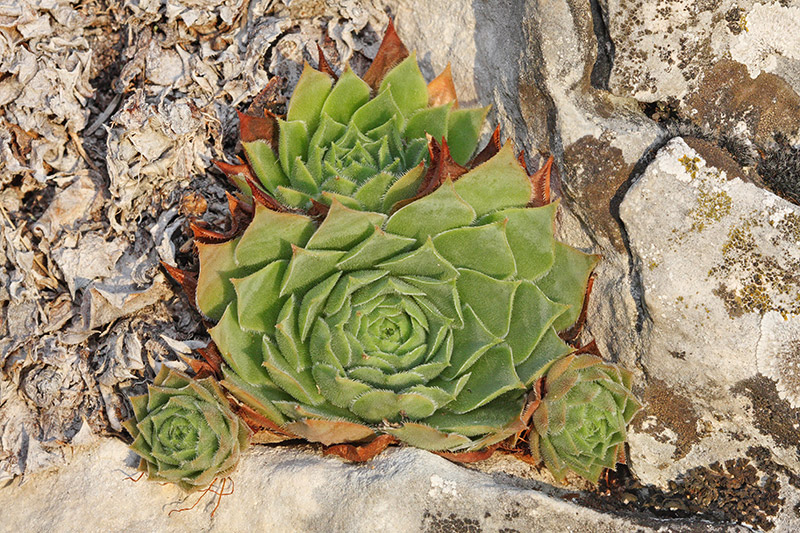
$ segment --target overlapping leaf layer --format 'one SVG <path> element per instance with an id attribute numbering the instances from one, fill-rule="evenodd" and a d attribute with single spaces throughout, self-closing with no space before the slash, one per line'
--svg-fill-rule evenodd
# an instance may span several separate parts
<path id="1" fill-rule="evenodd" d="M 545 376 L 545 389 L 541 402 L 533 415 L 534 430 L 531 434 L 530 445 L 533 456 L 541 459 L 557 480 L 562 481 L 569 470 L 593 482 L 597 482 L 604 468 L 614 468 L 622 453 L 626 435 L 626 426 L 641 407 L 631 392 L 632 373 L 592 355 L 582 354 L 569 356 L 553 364 Z"/>
<path id="2" fill-rule="evenodd" d="M 572 351 L 556 334 L 574 324 L 581 310 L 589 275 L 597 259 L 553 240 L 553 224 L 557 203 L 530 209 L 532 184 L 508 145 L 487 162 L 388 216 L 376 211 L 351 209 L 333 197 L 327 216 L 319 225 L 303 214 L 273 211 L 258 205 L 252 222 L 241 236 L 221 244 L 199 244 L 200 266 L 196 302 L 200 310 L 217 324 L 209 331 L 228 366 L 224 384 L 238 399 L 292 433 L 326 443 L 364 440 L 377 433 L 389 433 L 415 446 L 435 450 L 481 449 L 518 431 L 526 392 L 553 361 Z"/>
<path id="3" fill-rule="evenodd" d="M 224 477 L 237 466 L 241 450 L 248 448 L 250 431 L 244 422 L 232 412 L 218 383 L 212 378 L 196 380 L 164 366 L 145 395 L 130 398 L 135 416 L 122 424 L 135 439 L 130 448 L 141 457 L 140 470 L 147 472 L 150 480 L 172 482 L 189 492 L 205 487 L 218 477 Z"/>
<path id="4" fill-rule="evenodd" d="M 465 165 L 476 149 L 482 123 L 489 108 L 458 109 L 455 99 L 436 105 L 429 105 L 429 91 L 413 53 L 384 75 L 373 99 L 371 86 L 347 68 L 336 82 L 330 74 L 306 66 L 289 103 L 286 118 L 277 121 L 277 151 L 268 139 L 246 140 L 243 144 L 251 169 L 267 192 L 283 204 L 295 208 L 309 207 L 312 198 L 328 205 L 335 198 L 344 205 L 361 210 L 388 212 L 394 203 L 414 195 L 423 177 L 428 134 L 438 141 L 446 139 L 455 162 Z"/>

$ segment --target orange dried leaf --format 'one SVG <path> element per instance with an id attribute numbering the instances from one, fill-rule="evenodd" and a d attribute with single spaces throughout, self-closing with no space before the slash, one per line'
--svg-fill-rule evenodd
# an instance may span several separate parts
<path id="1" fill-rule="evenodd" d="M 253 116 L 237 111 L 239 117 L 240 127 L 240 136 L 242 142 L 251 142 L 257 140 L 264 140 L 272 145 L 273 149 L 277 149 L 278 126 L 277 121 L 273 116 L 265 111 L 264 116 Z"/>
<path id="2" fill-rule="evenodd" d="M 532 197 L 529 205 L 532 207 L 540 207 L 551 203 L 550 187 L 551 173 L 554 160 L 552 156 L 547 159 L 544 165 L 531 176 L 532 188 Z"/>
<path id="3" fill-rule="evenodd" d="M 499 447 L 499 442 L 483 450 L 478 451 L 457 453 L 451 452 L 434 452 L 438 455 L 452 461 L 463 463 L 469 463 L 481 461 L 487 459 L 492 456 Z"/>
<path id="4" fill-rule="evenodd" d="M 429 106 L 433 107 L 453 102 L 453 108 L 458 108 L 458 101 L 455 86 L 452 78 L 450 62 L 448 63 L 444 70 L 434 79 L 428 84 Z"/>
<path id="5" fill-rule="evenodd" d="M 369 443 L 364 445 L 358 446 L 350 444 L 342 444 L 331 446 L 325 449 L 323 455 L 336 455 L 346 460 L 356 462 L 364 462 L 369 460 L 381 453 L 390 445 L 399 442 L 393 435 L 384 434 L 379 436 Z"/>

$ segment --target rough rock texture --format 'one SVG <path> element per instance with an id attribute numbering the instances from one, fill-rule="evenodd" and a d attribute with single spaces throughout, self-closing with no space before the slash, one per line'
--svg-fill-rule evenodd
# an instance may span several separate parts
<path id="1" fill-rule="evenodd" d="M 642 278 L 642 296 L 648 316 L 647 348 L 640 353 L 640 363 L 648 378 L 644 396 L 659 397 L 654 388 L 683 399 L 678 414 L 673 405 L 651 403 L 651 414 L 637 425 L 631 446 L 632 467 L 643 481 L 663 485 L 690 467 L 739 456 L 752 446 L 766 446 L 792 471 L 800 470 L 797 452 L 800 430 L 784 434 L 769 429 L 773 409 L 798 405 L 797 333 L 800 326 L 800 208 L 710 165 L 678 137 L 661 149 L 640 180 L 629 189 L 620 210 Z M 765 413 L 744 390 L 762 375 L 774 381 L 760 386 L 754 394 L 765 395 L 772 389 L 772 408 Z M 655 441 L 653 446 L 643 444 L 648 439 Z"/>
<path id="2" fill-rule="evenodd" d="M 64 532 L 141 530 L 154 531 L 300 531 L 307 532 L 354 531 L 419 532 L 434 533 L 500 531 L 510 532 L 563 531 L 600 533 L 637 530 L 642 532 L 745 531 L 745 528 L 695 525 L 683 520 L 667 521 L 608 515 L 576 505 L 558 493 L 549 495 L 539 491 L 533 483 L 490 476 L 458 466 L 425 451 L 410 448 L 394 449 L 366 465 L 347 464 L 336 458 L 325 458 L 305 448 L 257 448 L 247 453 L 233 476 L 234 493 L 223 497 L 212 518 L 217 497 L 209 493 L 194 510 L 169 514 L 174 510 L 192 506 L 198 495 L 185 498 L 175 486 L 126 480 L 131 454 L 118 440 L 103 439 L 75 455 L 69 465 L 55 474 L 43 474 L 23 485 L 0 490 L 0 505 L 4 510 L 2 530 L 11 524 L 24 525 L 27 530 Z M 65 505 L 64 495 L 78 494 L 83 505 Z M 224 493 L 229 493 L 229 480 Z"/>

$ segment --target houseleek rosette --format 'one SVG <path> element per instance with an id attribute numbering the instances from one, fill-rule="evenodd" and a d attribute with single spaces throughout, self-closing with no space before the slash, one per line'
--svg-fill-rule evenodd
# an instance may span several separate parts
<path id="1" fill-rule="evenodd" d="M 218 383 L 212 378 L 196 380 L 164 366 L 145 395 L 130 398 L 135 416 L 122 424 L 134 438 L 131 449 L 141 457 L 139 469 L 148 473 L 148 479 L 175 483 L 189 493 L 207 486 L 216 478 L 225 476 L 236 467 L 241 452 L 248 447 L 250 431 L 244 422 L 232 412 Z"/>
<path id="2" fill-rule="evenodd" d="M 224 386 L 238 399 L 293 434 L 324 443 L 361 441 L 386 432 L 412 445 L 433 450 L 481 449 L 517 431 L 527 391 L 553 361 L 572 351 L 556 333 L 572 326 L 580 314 L 589 275 L 597 259 L 554 240 L 553 225 L 557 204 L 528 209 L 533 186 L 508 145 L 488 161 L 388 216 L 383 213 L 351 209 L 334 199 L 321 225 L 301 213 L 273 211 L 256 204 L 253 220 L 241 236 L 223 243 L 198 244 L 200 265 L 196 296 L 197 307 L 216 325 L 209 331 L 226 363 Z"/>
<path id="3" fill-rule="evenodd" d="M 384 75 L 373 98 L 371 87 L 348 67 L 336 82 L 330 74 L 306 66 L 289 103 L 285 120 L 277 119 L 278 139 L 253 139 L 242 142 L 251 169 L 266 191 L 280 202 L 294 208 L 308 208 L 313 199 L 329 205 L 333 198 L 354 209 L 388 212 L 394 202 L 414 196 L 424 174 L 423 159 L 428 155 L 426 134 L 439 141 L 446 139 L 452 157 L 457 163 L 466 164 L 475 150 L 488 108 L 458 109 L 455 98 L 439 105 L 429 105 L 429 91 L 413 53 Z"/>
<path id="4" fill-rule="evenodd" d="M 592 355 L 583 354 L 568 356 L 552 365 L 544 376 L 544 391 L 539 405 L 533 414 L 533 429 L 531 433 L 530 446 L 533 456 L 541 459 L 557 480 L 562 481 L 570 470 L 593 482 L 597 482 L 604 468 L 614 468 L 623 451 L 626 434 L 626 426 L 641 407 L 631 392 L 632 373 Z"/>

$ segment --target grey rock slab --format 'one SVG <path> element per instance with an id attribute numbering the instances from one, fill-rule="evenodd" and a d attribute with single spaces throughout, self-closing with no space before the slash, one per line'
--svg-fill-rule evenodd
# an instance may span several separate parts
<path id="1" fill-rule="evenodd" d="M 800 467 L 795 447 L 800 440 L 797 405 L 798 337 L 800 318 L 800 208 L 712 166 L 680 138 L 675 138 L 660 150 L 641 178 L 630 188 L 621 205 L 620 214 L 629 235 L 631 249 L 642 279 L 641 294 L 647 317 L 641 333 L 639 364 L 647 379 L 642 396 L 646 404 L 645 412 L 633 426 L 630 437 L 631 467 L 643 482 L 664 486 L 690 468 L 745 455 L 756 446 L 769 449 L 774 460 L 797 473 Z"/>
<path id="2" fill-rule="evenodd" d="M 4 509 L 0 530 L 79 532 L 110 531 L 240 531 L 337 532 L 375 531 L 390 532 L 497 531 L 562 531 L 595 533 L 627 531 L 724 531 L 720 528 L 702 522 L 653 520 L 648 523 L 602 513 L 456 465 L 428 452 L 411 448 L 392 449 L 367 464 L 352 465 L 307 448 L 255 447 L 248 451 L 233 476 L 234 494 L 223 497 L 214 517 L 210 517 L 217 500 L 211 493 L 193 510 L 169 514 L 173 510 L 191 506 L 198 495 L 185 496 L 174 486 L 142 481 L 135 483 L 125 478 L 133 471 L 131 454 L 120 440 L 98 439 L 92 446 L 78 450 L 64 468 L 27 478 L 24 484 L 15 483 L 0 490 L 0 508 Z M 725 531 L 745 530 L 734 527 Z"/>

